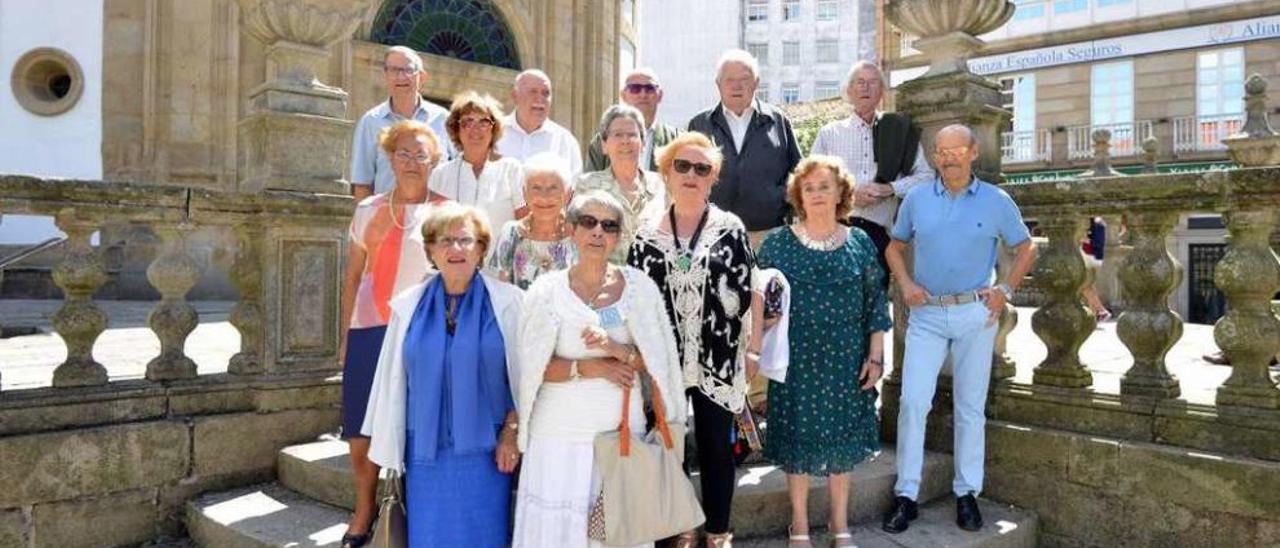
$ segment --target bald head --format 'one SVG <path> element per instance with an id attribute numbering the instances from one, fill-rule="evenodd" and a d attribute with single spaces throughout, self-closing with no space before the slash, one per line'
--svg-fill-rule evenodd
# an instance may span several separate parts
<path id="1" fill-rule="evenodd" d="M 520 73 L 515 79 L 512 91 L 512 100 L 515 105 L 516 122 L 527 132 L 531 132 L 540 128 L 548 117 L 552 101 L 551 82 L 549 78 L 542 70 L 530 69 Z"/>
<path id="2" fill-rule="evenodd" d="M 962 138 L 970 146 L 976 148 L 978 144 L 976 134 L 967 126 L 960 124 L 953 124 L 945 127 L 938 132 L 937 137 L 937 142 L 940 142 L 944 135 L 949 137 Z"/>
<path id="3" fill-rule="evenodd" d="M 957 189 L 967 187 L 972 176 L 972 164 L 979 154 L 979 148 L 976 135 L 968 126 L 954 124 L 945 127 L 938 132 L 934 141 L 934 154 L 935 164 L 939 171 L 944 183 L 948 188 Z"/>

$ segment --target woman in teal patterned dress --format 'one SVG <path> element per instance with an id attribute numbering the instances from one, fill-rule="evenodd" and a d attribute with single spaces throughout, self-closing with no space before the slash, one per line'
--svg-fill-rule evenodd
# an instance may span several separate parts
<path id="1" fill-rule="evenodd" d="M 892 326 L 881 281 L 885 274 L 877 261 L 875 249 L 869 237 L 859 229 L 842 227 L 836 220 L 847 216 L 853 207 L 853 181 L 838 158 L 815 155 L 801 162 L 789 178 L 787 195 L 800 221 L 769 233 L 758 256 L 759 268 L 776 268 L 786 277 L 791 289 L 789 330 L 790 362 L 784 383 L 769 381 L 769 432 L 764 455 L 786 472 L 792 507 L 791 547 L 809 546 L 806 501 L 810 476 L 827 476 L 830 493 L 832 546 L 853 546 L 847 523 L 849 472 L 879 448 L 875 384 L 883 373 L 884 333 Z"/>

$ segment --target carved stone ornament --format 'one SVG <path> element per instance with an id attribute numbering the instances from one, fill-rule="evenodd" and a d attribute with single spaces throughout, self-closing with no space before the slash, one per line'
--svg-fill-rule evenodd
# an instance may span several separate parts
<path id="1" fill-rule="evenodd" d="M 1015 7 L 1013 3 L 1005 0 L 890 0 L 886 7 L 889 19 L 899 28 L 920 37 L 912 45 L 930 59 L 930 67 L 925 77 L 969 72 L 967 59 L 984 44 L 976 36 L 995 30 L 1007 22 L 1014 15 Z"/>

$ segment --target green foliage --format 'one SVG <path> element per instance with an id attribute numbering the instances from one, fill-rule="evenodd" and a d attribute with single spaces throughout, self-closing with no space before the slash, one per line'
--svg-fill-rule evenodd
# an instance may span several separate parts
<path id="1" fill-rule="evenodd" d="M 815 116 L 794 124 L 793 128 L 802 156 L 807 157 L 809 154 L 820 128 L 830 122 L 838 118 L 836 114 Z"/>

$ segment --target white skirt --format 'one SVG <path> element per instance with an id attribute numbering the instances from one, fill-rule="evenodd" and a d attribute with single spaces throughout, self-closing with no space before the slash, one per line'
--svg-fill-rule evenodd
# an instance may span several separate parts
<path id="1" fill-rule="evenodd" d="M 522 458 L 522 466 L 518 489 L 514 530 L 512 542 L 513 548 L 599 548 L 604 545 L 587 537 L 587 523 L 590 506 L 600 488 L 600 481 L 593 459 L 593 441 L 579 441 L 531 436 L 528 447 Z M 651 548 L 654 543 L 646 543 L 635 548 Z"/>

